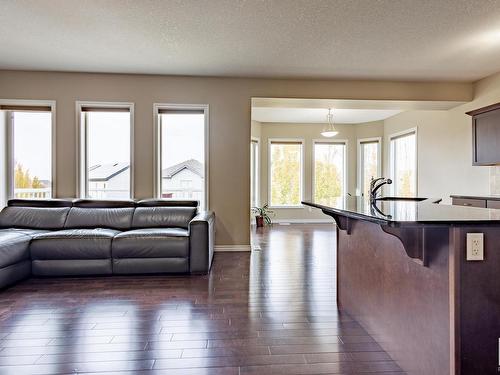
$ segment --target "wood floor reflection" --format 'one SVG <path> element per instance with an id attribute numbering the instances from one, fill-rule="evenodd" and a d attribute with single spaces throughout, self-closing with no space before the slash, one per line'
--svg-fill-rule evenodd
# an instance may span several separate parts
<path id="1" fill-rule="evenodd" d="M 335 236 L 332 225 L 280 225 L 252 232 L 252 243 L 258 247 L 251 253 L 217 253 L 210 276 L 177 276 L 39 279 L 30 279 L 16 286 L 0 292 L 0 374 L 60 374 L 77 373 L 136 374 L 358 374 L 403 374 L 399 368 L 357 322 L 338 311 L 335 300 Z"/>

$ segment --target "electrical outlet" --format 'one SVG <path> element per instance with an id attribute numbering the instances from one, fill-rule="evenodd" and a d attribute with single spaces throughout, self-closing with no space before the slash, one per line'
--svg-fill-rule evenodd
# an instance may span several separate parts
<path id="1" fill-rule="evenodd" d="M 466 261 L 480 261 L 484 260 L 484 233 L 467 233 L 467 248 Z"/>

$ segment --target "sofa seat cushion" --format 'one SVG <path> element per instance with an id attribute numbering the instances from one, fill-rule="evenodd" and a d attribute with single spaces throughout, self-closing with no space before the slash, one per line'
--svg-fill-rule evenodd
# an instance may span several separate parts
<path id="1" fill-rule="evenodd" d="M 31 237 L 33 237 L 36 235 L 50 232 L 49 230 L 35 229 L 31 229 L 25 228 L 27 229 L 21 228 L 8 228 L 10 229 L 6 229 L 0 230 L 0 231 L 7 230 L 17 233 L 19 233 L 27 235 Z"/>
<path id="2" fill-rule="evenodd" d="M 180 228 L 147 228 L 143 229 L 132 230 L 120 233 L 114 238 L 112 246 L 112 254 L 113 258 L 156 258 L 189 257 L 189 234 L 188 230 Z"/>
<path id="3" fill-rule="evenodd" d="M 58 260 L 81 259 L 111 259 L 111 245 L 113 238 L 121 232 L 116 230 L 101 228 L 93 229 L 71 229 L 56 231 L 35 235 L 30 246 L 31 256 L 33 260 Z"/>
<path id="4" fill-rule="evenodd" d="M 24 260 L 29 259 L 29 246 L 31 237 L 28 235 L 16 230 L 4 229 L 0 231 L 0 268 L 2 268 L 15 264 Z"/>

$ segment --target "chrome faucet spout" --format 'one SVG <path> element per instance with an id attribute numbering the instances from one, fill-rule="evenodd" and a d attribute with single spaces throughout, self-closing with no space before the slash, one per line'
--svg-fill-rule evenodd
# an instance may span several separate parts
<path id="1" fill-rule="evenodd" d="M 392 180 L 391 179 L 380 177 L 382 178 L 373 179 L 373 177 L 370 183 L 370 202 L 374 202 L 377 198 L 378 191 L 382 188 L 381 187 L 387 184 L 388 185 L 392 184 Z"/>

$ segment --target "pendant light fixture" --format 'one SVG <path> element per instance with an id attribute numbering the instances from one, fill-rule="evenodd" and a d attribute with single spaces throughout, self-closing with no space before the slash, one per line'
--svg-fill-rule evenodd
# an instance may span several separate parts
<path id="1" fill-rule="evenodd" d="M 330 107 L 328 110 L 327 120 L 327 124 L 328 124 L 323 130 L 321 133 L 322 136 L 330 138 L 336 136 L 338 133 L 334 126 L 334 122 L 332 110 Z"/>

